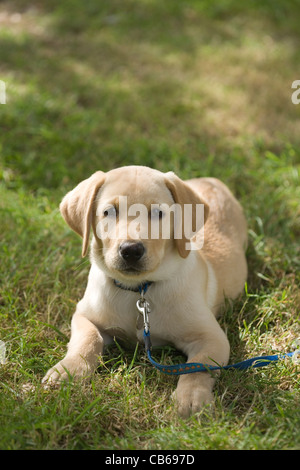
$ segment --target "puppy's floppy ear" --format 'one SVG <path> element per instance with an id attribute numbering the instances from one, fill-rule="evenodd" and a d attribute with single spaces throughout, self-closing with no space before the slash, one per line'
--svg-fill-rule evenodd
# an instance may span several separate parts
<path id="1" fill-rule="evenodd" d="M 101 171 L 98 171 L 89 178 L 80 183 L 64 197 L 60 205 L 60 211 L 65 220 L 71 228 L 83 238 L 82 251 L 83 258 L 87 252 L 89 241 L 90 230 L 93 214 L 93 205 L 98 191 L 104 182 L 105 178 L 105 173 Z"/>
<path id="2" fill-rule="evenodd" d="M 174 227 L 175 233 L 179 228 L 180 238 L 175 238 L 176 246 L 181 257 L 186 258 L 189 253 L 187 246 L 190 240 L 190 238 L 186 235 L 187 229 L 184 225 L 185 214 L 184 205 L 188 204 L 192 206 L 191 220 L 192 232 L 196 233 L 202 227 L 197 225 L 197 205 L 202 204 L 204 207 L 204 223 L 206 222 L 209 212 L 209 208 L 206 202 L 200 198 L 200 196 L 186 183 L 176 176 L 173 172 L 166 173 L 165 184 L 170 191 L 175 202 L 181 206 L 181 220 L 175 220 L 175 224 L 182 223 L 181 227 Z"/>

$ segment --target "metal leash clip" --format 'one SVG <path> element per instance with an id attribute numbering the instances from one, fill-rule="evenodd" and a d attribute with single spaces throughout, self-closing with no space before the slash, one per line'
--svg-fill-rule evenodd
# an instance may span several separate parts
<path id="1" fill-rule="evenodd" d="M 149 302 L 142 296 L 137 302 L 136 304 L 137 308 L 142 315 L 143 315 L 144 329 L 147 334 L 148 332 L 150 327 L 149 322 L 149 315 L 148 315 L 151 311 Z"/>

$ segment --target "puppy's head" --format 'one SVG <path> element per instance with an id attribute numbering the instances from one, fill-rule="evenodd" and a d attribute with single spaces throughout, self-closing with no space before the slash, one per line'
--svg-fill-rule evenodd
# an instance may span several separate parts
<path id="1" fill-rule="evenodd" d="M 186 258 L 189 253 L 187 245 L 190 240 L 189 233 L 194 233 L 201 228 L 196 216 L 196 206 L 201 204 L 204 209 L 204 219 L 202 225 L 208 216 L 208 207 L 190 187 L 171 172 L 165 174 L 147 167 L 137 166 L 130 166 L 116 169 L 106 173 L 99 171 L 79 184 L 76 188 L 65 196 L 60 206 L 62 215 L 73 230 L 83 238 L 82 255 L 86 255 L 89 241 L 90 227 L 92 227 L 94 235 L 93 254 L 95 260 L 108 275 L 123 282 L 134 283 L 146 280 L 155 280 L 173 265 L 176 257 Z M 189 208 L 189 227 L 186 226 L 185 210 L 187 204 Z"/>

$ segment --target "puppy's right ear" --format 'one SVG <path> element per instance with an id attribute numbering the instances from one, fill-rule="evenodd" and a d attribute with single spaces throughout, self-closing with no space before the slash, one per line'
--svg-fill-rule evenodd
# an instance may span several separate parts
<path id="1" fill-rule="evenodd" d="M 105 173 L 101 171 L 98 171 L 89 178 L 80 183 L 64 197 L 60 205 L 60 211 L 65 220 L 70 227 L 83 238 L 82 251 L 83 258 L 87 252 L 89 242 L 90 228 L 92 223 L 93 211 L 93 206 L 97 193 L 104 182 L 105 178 Z"/>

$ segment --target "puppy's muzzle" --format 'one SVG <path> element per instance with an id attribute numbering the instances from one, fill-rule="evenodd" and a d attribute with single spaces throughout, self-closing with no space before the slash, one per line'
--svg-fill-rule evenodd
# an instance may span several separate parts
<path id="1" fill-rule="evenodd" d="M 119 247 L 119 254 L 124 261 L 125 261 L 127 265 L 131 267 L 135 267 L 141 259 L 145 252 L 145 248 L 143 244 L 140 242 L 127 241 L 122 243 Z"/>

